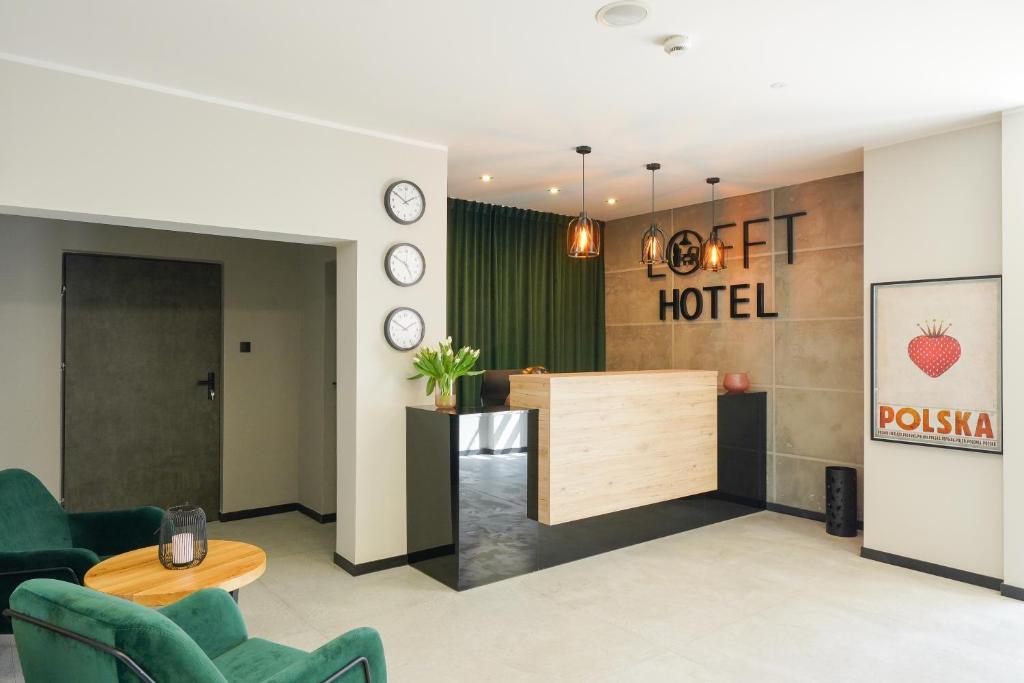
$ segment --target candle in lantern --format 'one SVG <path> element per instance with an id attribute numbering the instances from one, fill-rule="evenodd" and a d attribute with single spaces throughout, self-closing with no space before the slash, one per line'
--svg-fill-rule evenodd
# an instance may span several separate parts
<path id="1" fill-rule="evenodd" d="M 172 536 L 172 562 L 176 565 L 185 565 L 191 563 L 194 558 L 194 537 L 192 533 L 177 533 Z"/>
<path id="2" fill-rule="evenodd" d="M 158 547 L 158 555 L 161 565 L 166 568 L 183 570 L 201 564 L 207 555 L 208 547 L 205 514 L 201 508 L 188 504 L 168 508 L 164 514 L 160 528 L 160 541 Z"/>

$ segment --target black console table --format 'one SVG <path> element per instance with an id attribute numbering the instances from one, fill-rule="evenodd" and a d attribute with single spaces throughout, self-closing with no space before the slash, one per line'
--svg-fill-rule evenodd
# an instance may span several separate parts
<path id="1" fill-rule="evenodd" d="M 529 519 L 531 469 L 536 467 L 537 410 L 514 410 L 501 406 L 439 411 L 430 406 L 407 408 L 407 531 L 409 564 L 458 591 L 755 512 L 765 507 L 766 394 L 719 396 L 719 490 L 552 526 Z M 461 418 L 474 414 L 525 413 L 529 445 L 520 453 L 459 452 Z"/>

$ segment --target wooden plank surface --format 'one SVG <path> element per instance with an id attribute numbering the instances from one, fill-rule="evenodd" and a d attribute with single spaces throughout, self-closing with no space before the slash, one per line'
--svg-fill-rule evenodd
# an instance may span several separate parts
<path id="1" fill-rule="evenodd" d="M 538 522 L 556 524 L 710 491 L 717 489 L 717 373 L 713 371 L 666 370 L 625 372 L 518 375 L 511 376 L 511 407 L 539 408 L 538 469 Z"/>
<path id="2" fill-rule="evenodd" d="M 266 570 L 266 554 L 260 547 L 241 542 L 222 540 L 209 540 L 207 557 L 200 565 L 188 569 L 174 570 L 164 568 L 158 560 L 158 546 L 151 546 L 112 557 L 96 565 L 87 572 L 84 583 L 87 587 L 151 607 L 159 607 L 173 603 L 201 589 L 214 587 L 234 591 L 258 579 Z"/>

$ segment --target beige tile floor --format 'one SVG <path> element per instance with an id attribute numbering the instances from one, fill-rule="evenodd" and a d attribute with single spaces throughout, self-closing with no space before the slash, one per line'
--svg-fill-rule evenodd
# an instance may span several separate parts
<path id="1" fill-rule="evenodd" d="M 212 535 L 255 542 L 267 550 L 270 564 L 264 578 L 241 592 L 241 605 L 251 634 L 309 650 L 351 627 L 369 624 L 383 633 L 391 682 L 526 681 L 870 681 L 1024 681 L 1024 604 L 986 590 L 861 559 L 858 539 L 833 539 L 815 522 L 764 512 L 457 594 L 407 566 L 354 579 L 333 565 L 334 525 L 321 526 L 296 513 L 211 526 Z M 0 644 L 0 681 L 20 681 L 10 636 Z"/>

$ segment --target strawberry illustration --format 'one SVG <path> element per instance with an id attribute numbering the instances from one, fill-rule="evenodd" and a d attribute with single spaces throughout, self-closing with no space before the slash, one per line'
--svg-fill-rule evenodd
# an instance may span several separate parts
<path id="1" fill-rule="evenodd" d="M 961 347 L 959 341 L 945 333 L 953 326 L 942 321 L 937 322 L 933 319 L 931 323 L 925 322 L 923 327 L 918 325 L 923 334 L 912 339 L 908 345 L 908 356 L 924 373 L 933 378 L 939 377 L 957 362 L 961 355 Z"/>

